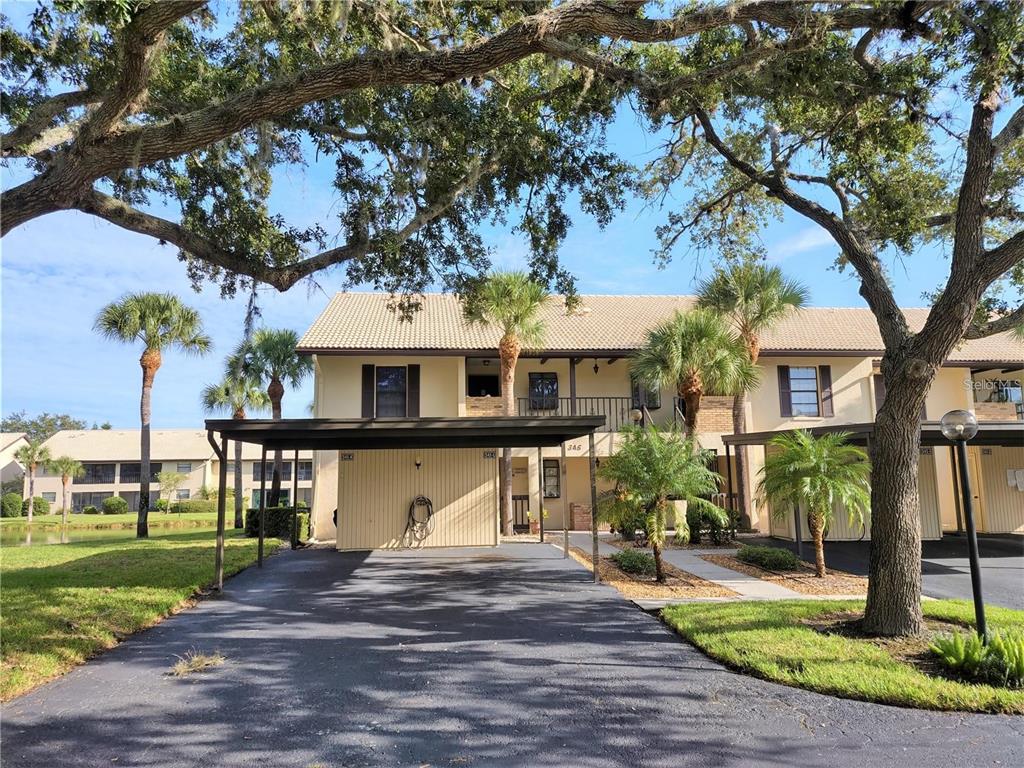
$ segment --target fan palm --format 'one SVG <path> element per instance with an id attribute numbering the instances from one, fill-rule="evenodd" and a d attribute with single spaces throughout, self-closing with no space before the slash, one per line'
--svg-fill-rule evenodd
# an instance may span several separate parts
<path id="1" fill-rule="evenodd" d="M 758 363 L 761 335 L 805 304 L 809 296 L 808 290 L 800 282 L 786 278 L 780 268 L 756 262 L 745 261 L 732 263 L 717 270 L 711 278 L 701 281 L 698 286 L 698 307 L 715 311 L 729 319 L 745 345 L 752 363 Z M 740 512 L 749 521 L 747 505 L 747 453 L 745 447 L 737 446 L 736 457 L 736 468 L 739 506 Z M 734 394 L 732 417 L 734 434 L 745 433 L 744 392 Z"/>
<path id="2" fill-rule="evenodd" d="M 60 475 L 62 486 L 62 524 L 66 525 L 68 521 L 68 495 L 71 482 L 84 474 L 84 468 L 81 462 L 69 456 L 60 456 L 49 461 L 47 467 L 49 472 Z"/>
<path id="3" fill-rule="evenodd" d="M 14 458 L 26 468 L 29 482 L 28 523 L 33 522 L 34 488 L 36 472 L 39 467 L 48 465 L 52 458 L 48 447 L 43 446 L 42 440 L 28 439 L 26 445 L 21 446 L 14 454 Z"/>
<path id="4" fill-rule="evenodd" d="M 547 289 L 524 272 L 493 272 L 470 294 L 463 299 L 463 315 L 471 325 L 483 325 L 497 329 L 501 334 L 498 349 L 500 364 L 500 384 L 505 416 L 516 415 L 515 393 L 514 388 L 516 364 L 523 347 L 539 346 L 544 342 L 545 326 L 539 315 L 550 297 Z M 512 535 L 512 459 L 511 448 L 504 448 L 502 455 L 501 471 L 499 475 L 500 492 L 500 514 L 502 529 L 505 535 Z"/>
<path id="5" fill-rule="evenodd" d="M 725 319 L 710 310 L 697 309 L 687 312 L 676 312 L 672 317 L 648 332 L 645 345 L 634 353 L 631 364 L 631 374 L 650 387 L 673 386 L 684 405 L 684 430 L 687 438 L 696 438 L 701 397 L 706 394 L 728 395 L 742 392 L 754 386 L 758 380 L 757 368 L 751 361 L 742 343 L 730 329 Z"/>
<path id="6" fill-rule="evenodd" d="M 720 476 L 709 468 L 710 452 L 701 451 L 692 439 L 683 439 L 677 431 L 660 431 L 650 424 L 645 427 L 627 427 L 622 431 L 623 438 L 616 452 L 602 461 L 598 471 L 600 477 L 616 484 L 616 492 L 608 502 L 612 505 L 632 507 L 646 519 L 644 526 L 654 555 L 657 581 L 665 582 L 661 549 L 665 539 L 665 522 L 670 497 L 685 499 L 691 508 L 709 508 L 715 514 L 724 516 L 725 512 L 702 497 L 717 492 Z M 677 520 L 677 525 L 686 524 Z"/>
<path id="7" fill-rule="evenodd" d="M 256 330 L 248 340 L 243 342 L 228 361 L 229 374 L 244 376 L 261 387 L 265 385 L 273 419 L 278 420 L 282 419 L 282 402 L 286 384 L 295 389 L 313 370 L 312 360 L 295 352 L 299 340 L 297 332 L 291 330 L 262 328 Z M 276 450 L 274 458 L 274 465 L 269 506 L 279 505 L 283 460 L 282 451 Z"/>
<path id="8" fill-rule="evenodd" d="M 807 510 L 808 524 L 815 547 L 816 576 L 822 577 L 826 575 L 823 545 L 824 530 L 833 517 L 837 506 L 844 507 L 852 523 L 863 522 L 870 509 L 870 466 L 865 451 L 847 443 L 849 433 L 841 432 L 814 437 L 807 431 L 797 430 L 771 438 L 758 489 L 759 496 L 772 504 L 775 515 L 784 515 L 790 508 L 799 515 L 801 506 Z"/>
<path id="9" fill-rule="evenodd" d="M 140 458 L 141 471 L 137 537 L 148 538 L 148 518 L 150 487 L 150 449 L 151 393 L 155 376 L 162 363 L 162 352 L 168 349 L 176 349 L 186 354 L 204 355 L 210 350 L 212 343 L 204 331 L 201 318 L 196 310 L 185 305 L 178 297 L 168 293 L 136 293 L 123 295 L 119 300 L 104 307 L 97 316 L 94 327 L 104 337 L 125 343 L 141 343 L 143 347 L 140 363 L 143 374 L 140 414 L 141 419 Z"/>
<path id="10" fill-rule="evenodd" d="M 228 371 L 221 382 L 205 386 L 201 395 L 202 407 L 206 413 L 229 412 L 234 420 L 244 420 L 250 412 L 265 411 L 269 404 L 269 398 L 256 381 L 231 370 L 231 363 L 229 359 Z M 243 509 L 243 491 L 242 454 L 243 444 L 239 441 L 234 442 L 234 528 L 239 529 L 244 528 Z"/>

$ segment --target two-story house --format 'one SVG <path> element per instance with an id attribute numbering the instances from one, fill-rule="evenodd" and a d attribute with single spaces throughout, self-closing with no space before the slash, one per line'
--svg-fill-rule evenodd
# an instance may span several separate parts
<path id="1" fill-rule="evenodd" d="M 138 509 L 140 482 L 140 430 L 65 430 L 57 433 L 45 442 L 52 456 L 71 456 L 83 464 L 83 474 L 71 482 L 70 508 L 77 512 L 89 505 L 100 507 L 105 497 L 118 496 L 126 499 L 131 510 Z M 204 430 L 151 430 L 151 505 L 159 498 L 181 501 L 199 497 L 202 489 L 216 490 L 219 464 Z M 285 455 L 282 473 L 282 504 L 290 504 L 293 485 L 293 471 L 297 471 L 299 502 L 310 505 L 312 500 L 313 460 L 312 451 L 300 452 L 298 467 L 294 468 L 294 455 Z M 258 506 L 261 475 L 261 453 L 258 446 L 243 444 L 242 462 L 244 498 L 247 505 Z M 61 477 L 41 468 L 37 473 L 35 492 L 52 503 L 60 504 L 62 491 Z M 181 484 L 173 491 L 174 499 L 169 499 L 170 492 L 160 488 L 157 478 L 162 471 L 178 473 L 183 476 Z M 228 466 L 229 487 L 233 487 L 233 461 Z M 273 465 L 272 458 L 268 457 L 268 484 Z M 28 487 L 26 478 L 23 494 L 27 497 Z"/>
<path id="2" fill-rule="evenodd" d="M 320 418 L 459 417 L 501 414 L 497 331 L 465 323 L 457 296 L 430 293 L 411 321 L 403 321 L 389 309 L 388 295 L 339 292 L 302 338 L 298 349 L 315 361 L 314 415 Z M 628 358 L 644 342 L 647 331 L 675 311 L 690 309 L 695 301 L 689 296 L 585 296 L 572 314 L 555 300 L 544 310 L 545 342 L 541 349 L 524 350 L 515 373 L 518 416 L 602 415 L 606 422 L 596 444 L 597 460 L 614 452 L 622 427 L 641 418 L 667 428 L 681 421 L 683 405 L 671 390 L 651 391 L 630 379 Z M 762 340 L 761 382 L 746 398 L 746 425 L 750 432 L 871 422 L 885 394 L 878 368 L 881 344 L 873 316 L 864 308 L 808 308 L 792 316 Z M 933 421 L 952 408 L 976 409 L 980 419 L 1021 419 L 1021 371 L 1024 364 L 1024 345 L 1007 335 L 963 343 L 940 373 L 927 401 L 925 417 Z M 587 448 L 583 440 L 566 443 L 564 464 L 560 448 L 515 451 L 513 486 L 516 525 L 525 526 L 527 511 L 544 507 L 548 528 L 577 527 L 589 518 L 590 495 Z M 314 528 L 318 539 L 335 537 L 334 518 L 345 519 L 346 492 L 356 483 L 363 493 L 388 486 L 388 478 L 348 465 L 334 451 L 317 454 L 314 496 Z M 978 487 L 991 495 L 992 509 L 981 517 L 986 530 L 1024 530 L 1024 491 L 1005 491 L 1009 469 L 1024 469 L 1024 446 L 977 450 Z M 926 450 L 922 463 L 923 534 L 933 539 L 955 524 L 954 495 L 947 452 Z M 718 453 L 718 470 L 728 473 L 721 436 L 732 432 L 731 397 L 705 396 L 701 410 L 698 435 L 703 446 Z M 751 522 L 762 531 L 787 536 L 786 521 L 774 521 L 754 499 Z M 753 479 L 763 463 L 763 447 L 748 448 Z M 859 538 L 864 532 L 836 527 L 833 538 Z M 927 309 L 906 310 L 911 323 L 923 322 Z"/>

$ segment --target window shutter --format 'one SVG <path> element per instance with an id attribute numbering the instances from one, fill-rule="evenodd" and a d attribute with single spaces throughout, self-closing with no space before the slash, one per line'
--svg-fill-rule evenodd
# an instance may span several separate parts
<path id="1" fill-rule="evenodd" d="M 834 416 L 831 369 L 830 365 L 819 365 L 819 372 L 821 407 L 822 416 L 826 417 L 830 417 Z"/>
<path id="2" fill-rule="evenodd" d="M 781 365 L 777 367 L 780 404 L 780 413 L 782 417 L 792 417 L 792 405 L 789 370 L 789 366 L 785 365 Z"/>
<path id="3" fill-rule="evenodd" d="M 407 365 L 407 417 L 412 418 L 419 418 L 420 414 L 420 365 L 416 364 Z"/>
<path id="4" fill-rule="evenodd" d="M 372 364 L 364 364 L 362 367 L 362 404 L 361 413 L 363 418 L 373 418 L 375 414 L 375 366 Z"/>
<path id="5" fill-rule="evenodd" d="M 886 395 L 886 387 L 884 379 L 881 374 L 874 374 L 873 379 L 875 398 L 876 412 L 881 409 L 885 401 Z"/>

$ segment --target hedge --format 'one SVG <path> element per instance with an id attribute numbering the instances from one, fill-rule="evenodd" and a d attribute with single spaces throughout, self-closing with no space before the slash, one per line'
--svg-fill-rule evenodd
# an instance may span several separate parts
<path id="1" fill-rule="evenodd" d="M 637 549 L 623 549 L 611 555 L 611 559 L 616 563 L 621 570 L 627 573 L 639 575 L 652 576 L 656 574 L 656 563 L 653 556 Z"/>
<path id="2" fill-rule="evenodd" d="M 102 508 L 103 514 L 127 514 L 129 511 L 129 506 L 127 500 L 118 496 L 112 496 L 102 500 Z"/>
<path id="3" fill-rule="evenodd" d="M 216 503 L 211 501 L 198 499 L 189 499 L 174 502 L 170 505 L 169 512 L 174 513 L 204 513 L 213 514 L 217 512 L 217 507 Z"/>
<path id="4" fill-rule="evenodd" d="M 266 508 L 265 536 L 290 540 L 293 508 L 289 507 L 270 507 Z M 245 520 L 245 532 L 248 537 L 257 537 L 259 533 L 259 509 L 247 509 Z M 300 511 L 298 514 L 299 518 L 298 535 L 299 540 L 303 540 L 308 537 L 309 513 Z"/>
<path id="5" fill-rule="evenodd" d="M 0 505 L 0 515 L 5 518 L 11 518 L 20 517 L 22 512 L 22 498 L 20 493 L 10 492 L 3 495 Z"/>
<path id="6" fill-rule="evenodd" d="M 87 505 L 82 510 L 83 514 L 90 515 L 96 515 L 100 514 L 100 509 L 93 505 Z"/>
<path id="7" fill-rule="evenodd" d="M 800 569 L 800 559 L 790 550 L 783 548 L 754 545 L 748 545 L 740 548 L 736 555 L 738 560 L 766 569 L 776 571 L 795 571 Z"/>
<path id="8" fill-rule="evenodd" d="M 48 515 L 50 512 L 50 503 L 44 498 L 40 496 L 33 497 L 32 511 L 34 516 L 43 515 Z M 22 516 L 28 516 L 29 501 L 26 498 L 22 503 Z"/>

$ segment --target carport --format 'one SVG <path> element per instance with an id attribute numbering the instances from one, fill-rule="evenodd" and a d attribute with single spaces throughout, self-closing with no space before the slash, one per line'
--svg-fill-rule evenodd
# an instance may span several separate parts
<path id="1" fill-rule="evenodd" d="M 206 420 L 208 439 L 219 460 L 215 577 L 218 591 L 223 588 L 224 541 L 226 504 L 228 441 L 256 444 L 262 447 L 262 466 L 266 468 L 267 452 L 294 451 L 297 460 L 299 450 L 322 450 L 343 452 L 414 449 L 465 449 L 536 448 L 540 457 L 543 448 L 561 446 L 564 466 L 565 442 L 585 436 L 589 439 L 589 468 L 592 515 L 592 554 L 594 563 L 598 563 L 597 509 L 595 431 L 606 422 L 604 416 L 553 416 L 549 417 L 490 417 L 365 419 Z M 262 567 L 266 510 L 266 471 L 261 473 L 259 519 L 259 565 Z M 565 527 L 565 557 L 568 553 L 568 526 Z M 594 581 L 599 581 L 598 568 L 594 566 Z M 543 517 L 541 513 L 541 536 L 543 540 Z M 297 482 L 297 472 L 293 472 L 293 482 Z"/>

